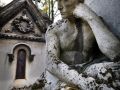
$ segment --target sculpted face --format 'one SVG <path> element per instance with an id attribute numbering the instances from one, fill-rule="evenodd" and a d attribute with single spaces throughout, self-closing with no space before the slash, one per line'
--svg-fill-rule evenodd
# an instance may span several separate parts
<path id="1" fill-rule="evenodd" d="M 73 16 L 73 10 L 75 9 L 76 5 L 80 3 L 81 2 L 83 2 L 83 0 L 57 0 L 58 2 L 58 8 L 60 11 L 62 17 L 65 18 L 71 18 L 69 17 Z"/>

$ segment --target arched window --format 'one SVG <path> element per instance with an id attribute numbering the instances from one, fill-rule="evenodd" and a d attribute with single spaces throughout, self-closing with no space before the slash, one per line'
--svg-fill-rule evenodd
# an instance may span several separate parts
<path id="1" fill-rule="evenodd" d="M 26 51 L 24 49 L 20 49 L 19 51 L 18 49 L 17 56 L 17 61 L 16 74 L 16 79 L 24 79 L 25 78 L 25 74 L 26 60 Z"/>

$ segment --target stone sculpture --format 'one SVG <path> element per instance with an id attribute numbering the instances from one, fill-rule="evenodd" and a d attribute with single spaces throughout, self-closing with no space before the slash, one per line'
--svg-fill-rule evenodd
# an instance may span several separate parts
<path id="1" fill-rule="evenodd" d="M 59 9 L 62 16 L 63 20 L 59 21 L 58 22 L 51 25 L 49 27 L 46 33 L 46 42 L 48 58 L 48 70 L 54 75 L 69 86 L 71 87 L 75 87 L 84 90 L 92 90 L 90 89 L 97 90 L 101 90 L 101 88 L 104 90 L 111 89 L 115 90 L 119 90 L 120 86 L 120 72 L 119 68 L 120 56 L 120 41 L 111 33 L 107 27 L 102 21 L 99 16 L 97 16 L 95 12 L 91 10 L 88 6 L 84 4 L 84 0 L 58 0 L 58 9 Z"/>

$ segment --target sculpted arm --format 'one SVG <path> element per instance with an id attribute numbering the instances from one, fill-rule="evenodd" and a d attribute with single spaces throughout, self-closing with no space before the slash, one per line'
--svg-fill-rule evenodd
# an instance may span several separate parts
<path id="1" fill-rule="evenodd" d="M 109 30 L 104 24 L 101 20 L 96 14 L 96 13 L 91 10 L 87 5 L 80 3 L 76 8 L 73 13 L 74 13 L 75 16 L 82 18 L 86 21 L 87 21 L 91 28 L 91 29 L 93 32 L 99 47 L 103 54 L 104 54 L 110 58 L 112 60 L 114 59 L 119 55 L 120 51 L 120 42 Z"/>
<path id="2" fill-rule="evenodd" d="M 59 40 L 54 30 L 50 30 L 48 29 L 46 33 L 46 44 L 48 56 L 48 71 L 50 72 L 61 80 L 67 83 L 68 84 L 72 85 L 76 85 L 80 87 L 81 89 L 85 90 L 89 90 L 89 88 L 95 88 L 94 87 L 95 87 L 94 85 L 88 88 L 89 87 L 85 86 L 91 82 L 92 83 L 94 83 L 93 80 L 95 79 L 88 77 L 90 78 L 86 78 L 82 77 L 82 75 L 78 73 L 78 72 L 74 70 L 70 70 L 68 65 L 62 62 L 59 58 L 60 51 L 59 50 L 60 46 L 59 45 Z"/>

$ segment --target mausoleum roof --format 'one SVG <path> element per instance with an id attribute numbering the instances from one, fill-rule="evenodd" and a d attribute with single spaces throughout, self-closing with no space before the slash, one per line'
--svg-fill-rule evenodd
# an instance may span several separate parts
<path id="1" fill-rule="evenodd" d="M 47 28 L 47 27 L 51 22 L 49 18 L 43 15 L 40 11 L 40 10 L 37 9 L 37 8 L 32 1 L 33 0 L 13 0 L 13 1 L 4 7 L 3 7 L 1 11 L 0 9 L 0 28 L 2 28 L 6 23 L 17 15 L 21 10 L 26 9 L 27 9 L 28 13 L 29 12 L 37 26 L 38 26 L 41 32 L 45 32 Z"/>

